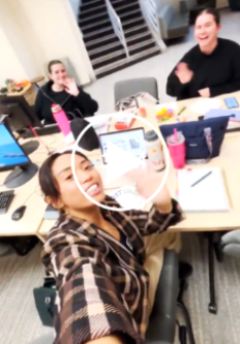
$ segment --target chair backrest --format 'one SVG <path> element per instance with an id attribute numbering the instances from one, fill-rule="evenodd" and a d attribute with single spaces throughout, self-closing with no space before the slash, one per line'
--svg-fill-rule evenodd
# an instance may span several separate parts
<path id="1" fill-rule="evenodd" d="M 155 296 L 155 302 L 149 319 L 149 323 L 148 328 L 146 334 L 146 344 L 169 344 L 174 343 L 175 332 L 176 324 L 176 316 L 177 298 L 179 286 L 179 279 L 178 254 L 173 250 L 164 250 L 164 256 L 162 269 Z"/>
<path id="2" fill-rule="evenodd" d="M 73 65 L 68 57 L 65 57 L 61 58 L 57 58 L 53 60 L 58 60 L 62 62 L 64 66 L 65 66 L 69 76 L 75 79 L 76 83 L 79 84 L 79 80 L 76 72 Z M 47 77 L 47 79 L 49 78 L 48 75 L 49 75 L 48 70 L 48 63 L 51 61 L 49 61 L 44 64 L 44 72 Z"/>
<path id="3" fill-rule="evenodd" d="M 153 96 L 154 98 L 158 99 L 158 86 L 157 81 L 155 78 L 151 77 L 148 77 L 144 78 L 138 78 L 120 81 L 115 84 L 114 88 L 115 104 L 122 99 L 140 92 L 146 92 Z"/>
<path id="4" fill-rule="evenodd" d="M 235 231 L 231 231 L 222 236 L 221 240 L 221 244 L 224 255 L 225 254 L 239 259 L 240 257 L 240 230 L 233 230 Z"/>

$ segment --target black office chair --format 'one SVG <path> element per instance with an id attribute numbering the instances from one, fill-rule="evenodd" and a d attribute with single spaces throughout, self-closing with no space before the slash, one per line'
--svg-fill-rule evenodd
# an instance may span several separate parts
<path id="1" fill-rule="evenodd" d="M 158 86 L 157 81 L 155 78 L 151 77 L 145 77 L 141 78 L 138 78 L 126 80 L 118 81 L 114 86 L 114 90 L 115 104 L 117 104 L 120 100 L 138 93 L 140 92 L 144 92 L 148 93 L 154 97 L 154 98 L 158 99 Z"/>
<path id="2" fill-rule="evenodd" d="M 188 336 L 190 344 L 195 344 L 191 321 L 188 311 L 184 303 L 183 298 L 184 293 L 188 287 L 187 280 L 193 272 L 191 266 L 186 263 L 179 263 L 178 256 L 176 252 L 172 250 L 165 250 L 164 255 L 164 261 L 159 282 L 156 293 L 154 306 L 149 320 L 149 324 L 146 335 L 146 344 L 173 344 L 175 339 L 176 325 L 179 324 L 179 338 L 181 344 L 186 344 Z M 182 313 L 186 325 L 180 325 L 176 318 L 176 312 L 178 306 Z"/>

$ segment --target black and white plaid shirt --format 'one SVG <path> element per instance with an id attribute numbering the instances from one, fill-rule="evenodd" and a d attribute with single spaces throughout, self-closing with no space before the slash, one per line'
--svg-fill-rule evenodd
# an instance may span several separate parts
<path id="1" fill-rule="evenodd" d="M 170 214 L 160 214 L 153 205 L 151 212 L 136 211 L 118 212 L 101 210 L 106 220 L 112 224 L 129 239 L 132 249 L 128 248 L 105 231 L 84 220 L 79 222 L 62 215 L 50 232 L 42 253 L 43 262 L 47 269 L 55 275 L 57 282 L 57 309 L 54 324 L 56 332 L 55 344 L 80 344 L 109 335 L 119 333 L 131 338 L 136 343 L 140 344 L 144 343 L 147 321 L 149 275 L 143 268 L 145 256 L 143 237 L 155 233 L 160 233 L 164 231 L 170 226 L 177 224 L 183 217 L 176 201 L 172 200 L 173 208 Z M 115 200 L 107 196 L 104 203 L 109 206 L 119 207 Z"/>

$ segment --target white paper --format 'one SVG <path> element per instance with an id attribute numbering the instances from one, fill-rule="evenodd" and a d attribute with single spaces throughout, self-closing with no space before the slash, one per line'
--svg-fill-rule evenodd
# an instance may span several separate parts
<path id="1" fill-rule="evenodd" d="M 204 115 L 209 111 L 213 109 L 217 109 L 221 107 L 221 101 L 218 99 L 213 99 L 209 98 L 211 99 L 200 99 L 195 102 L 192 104 L 190 104 L 188 108 L 195 114 Z"/>
<path id="2" fill-rule="evenodd" d="M 214 168 L 208 169 L 204 169 L 182 170 L 178 170 L 178 177 L 179 193 L 178 198 L 180 205 L 185 212 L 212 212 L 229 211 L 229 204 L 221 171 L 219 168 Z M 191 185 L 198 181 L 210 171 L 213 172 L 207 177 L 194 186 Z"/>

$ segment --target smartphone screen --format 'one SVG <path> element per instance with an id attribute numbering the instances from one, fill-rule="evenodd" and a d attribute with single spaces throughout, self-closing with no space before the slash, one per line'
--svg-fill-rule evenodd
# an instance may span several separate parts
<path id="1" fill-rule="evenodd" d="M 239 106 L 238 102 L 237 102 L 236 98 L 232 97 L 230 98 L 225 98 L 224 100 L 226 105 L 228 109 L 238 108 Z"/>

